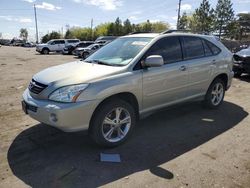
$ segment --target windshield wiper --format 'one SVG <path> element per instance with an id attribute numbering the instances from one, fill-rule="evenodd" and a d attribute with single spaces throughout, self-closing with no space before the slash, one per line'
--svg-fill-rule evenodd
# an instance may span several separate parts
<path id="1" fill-rule="evenodd" d="M 83 60 L 84 62 L 91 63 L 96 63 L 101 65 L 114 66 L 124 66 L 119 64 L 114 64 L 106 62 L 99 60 Z"/>

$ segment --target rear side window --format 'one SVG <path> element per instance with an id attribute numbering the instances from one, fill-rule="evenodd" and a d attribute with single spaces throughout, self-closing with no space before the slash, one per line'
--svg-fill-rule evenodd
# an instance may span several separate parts
<path id="1" fill-rule="evenodd" d="M 216 55 L 220 53 L 221 51 L 222 50 L 215 45 L 208 41 L 206 41 L 206 42 L 208 46 L 211 50 L 214 56 L 215 55 Z"/>
<path id="2" fill-rule="evenodd" d="M 180 61 L 182 60 L 182 52 L 179 38 L 177 37 L 168 37 L 161 39 L 154 44 L 149 50 L 146 54 L 146 56 L 155 55 L 160 55 L 163 57 L 164 61 L 165 64 Z"/>
<path id="3" fill-rule="evenodd" d="M 187 36 L 189 37 L 182 37 L 183 47 L 184 59 L 191 59 L 204 57 L 205 55 L 203 47 L 202 40 L 199 38 L 195 37 L 191 37 Z"/>
<path id="4" fill-rule="evenodd" d="M 79 40 L 67 40 L 68 43 L 75 43 L 79 42 Z"/>
<path id="5" fill-rule="evenodd" d="M 212 51 L 205 40 L 202 40 L 204 48 L 204 51 L 206 56 L 210 56 L 214 54 L 213 53 Z"/>

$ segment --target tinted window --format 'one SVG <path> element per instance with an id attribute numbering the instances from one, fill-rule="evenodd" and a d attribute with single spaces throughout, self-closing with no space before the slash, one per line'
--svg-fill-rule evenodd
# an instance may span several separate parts
<path id="1" fill-rule="evenodd" d="M 146 56 L 155 55 L 160 55 L 163 57 L 165 65 L 166 63 L 170 63 L 175 62 L 182 60 L 182 54 L 180 42 L 178 37 L 167 37 L 162 39 L 161 39 L 154 44 L 149 50 L 146 55 Z"/>
<path id="2" fill-rule="evenodd" d="M 64 44 L 66 42 L 62 40 L 57 40 L 52 43 L 54 44 Z"/>
<path id="3" fill-rule="evenodd" d="M 205 54 L 204 53 L 203 45 L 201 39 L 196 37 L 182 37 L 184 49 L 183 50 L 184 54 L 184 58 L 187 59 L 197 58 L 204 57 Z"/>
<path id="4" fill-rule="evenodd" d="M 79 42 L 79 40 L 68 40 L 68 43 L 74 43 Z"/>
<path id="5" fill-rule="evenodd" d="M 221 52 L 220 48 L 219 48 L 210 42 L 208 41 L 206 41 L 207 44 L 213 53 L 215 55 L 219 54 Z"/>
<path id="6" fill-rule="evenodd" d="M 210 56 L 214 54 L 213 53 L 205 40 L 202 40 L 204 48 L 205 54 L 206 56 Z"/>

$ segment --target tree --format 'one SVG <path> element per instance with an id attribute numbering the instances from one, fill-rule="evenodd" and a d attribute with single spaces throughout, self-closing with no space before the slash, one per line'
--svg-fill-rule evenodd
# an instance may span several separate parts
<path id="1" fill-rule="evenodd" d="M 131 23 L 129 19 L 126 19 L 123 24 L 123 33 L 124 35 L 128 34 L 132 32 L 132 27 Z"/>
<path id="2" fill-rule="evenodd" d="M 26 41 L 27 41 L 28 36 L 28 32 L 26 28 L 21 28 L 20 31 L 20 38 L 21 38 Z"/>
<path id="3" fill-rule="evenodd" d="M 141 32 L 152 32 L 152 25 L 148 19 L 147 22 L 142 23 L 140 24 L 141 30 Z"/>
<path id="4" fill-rule="evenodd" d="M 240 41 L 244 36 L 246 38 L 247 37 L 247 33 L 250 33 L 250 13 L 241 13 L 237 15 L 238 19 L 236 21 L 238 24 L 240 29 L 238 30 L 240 30 L 239 33 L 239 37 Z"/>
<path id="5" fill-rule="evenodd" d="M 202 0 L 201 4 L 200 4 L 199 8 L 196 9 L 193 15 L 196 22 L 196 28 L 193 28 L 195 31 L 204 33 L 208 33 L 212 31 L 213 29 L 213 25 L 214 13 L 213 15 L 214 10 L 211 8 L 208 0 Z"/>
<path id="6" fill-rule="evenodd" d="M 107 30 L 107 34 L 110 36 L 114 36 L 115 34 L 115 27 L 114 23 L 110 23 L 108 26 Z"/>
<path id="7" fill-rule="evenodd" d="M 103 23 L 105 24 L 101 24 L 97 26 L 96 27 L 94 31 L 94 38 L 96 38 L 100 36 L 104 36 L 108 35 L 108 28 L 110 24 L 111 23 Z"/>
<path id="8" fill-rule="evenodd" d="M 219 33 L 219 39 L 221 36 L 222 32 L 227 33 L 228 26 L 231 22 L 235 20 L 234 17 L 234 9 L 233 11 L 231 0 L 218 0 L 218 2 L 216 6 L 215 14 L 215 18 L 214 29 L 218 31 Z"/>
<path id="9" fill-rule="evenodd" d="M 179 21 L 178 28 L 176 29 L 184 30 L 188 29 L 188 18 L 186 12 L 184 12 L 182 16 L 181 16 Z"/>
<path id="10" fill-rule="evenodd" d="M 168 30 L 170 27 L 171 26 L 167 23 L 163 22 L 155 22 L 151 24 L 151 31 L 157 33 L 158 33 Z"/>
<path id="11" fill-rule="evenodd" d="M 115 20 L 114 27 L 114 35 L 117 36 L 121 36 L 122 34 L 122 30 L 123 28 L 121 19 L 119 17 Z"/>
<path id="12" fill-rule="evenodd" d="M 43 42 L 41 43 L 46 43 L 50 40 L 55 39 L 60 39 L 61 38 L 61 34 L 59 32 L 53 31 L 52 32 L 47 34 L 43 36 L 41 40 Z"/>
<path id="13" fill-rule="evenodd" d="M 72 31 L 69 29 L 68 29 L 65 34 L 64 38 L 69 39 L 74 38 Z"/>

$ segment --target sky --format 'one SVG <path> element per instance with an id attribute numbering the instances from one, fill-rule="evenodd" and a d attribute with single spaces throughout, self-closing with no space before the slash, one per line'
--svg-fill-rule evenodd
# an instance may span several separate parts
<path id="1" fill-rule="evenodd" d="M 38 25 L 39 38 L 51 31 L 59 31 L 65 33 L 67 27 L 90 27 L 92 17 L 94 26 L 103 23 L 113 21 L 119 16 L 123 21 L 128 18 L 129 18 L 132 23 L 139 23 L 148 20 L 152 22 L 159 21 L 163 21 L 169 23 L 172 29 L 176 28 L 178 1 L 180 0 L 105 0 L 0 0 L 0 38 L 9 38 L 18 37 L 20 32 L 18 31 L 22 28 L 27 28 L 29 35 L 29 40 L 35 41 L 35 30 L 34 5 L 36 5 Z M 243 12 L 250 12 L 250 0 L 230 0 L 232 1 L 235 14 Z M 192 13 L 200 4 L 201 0 L 182 0 L 181 13 L 185 11 L 188 13 Z M 217 0 L 210 0 L 212 7 L 216 7 Z"/>

